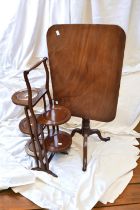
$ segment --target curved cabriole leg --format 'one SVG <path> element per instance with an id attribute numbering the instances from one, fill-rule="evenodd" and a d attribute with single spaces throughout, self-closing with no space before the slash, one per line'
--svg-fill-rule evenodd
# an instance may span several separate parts
<path id="1" fill-rule="evenodd" d="M 81 170 L 86 171 L 87 167 L 87 141 L 88 135 L 86 134 L 84 134 L 83 145 L 83 169 Z"/>
<path id="2" fill-rule="evenodd" d="M 101 132 L 97 129 L 91 129 L 90 132 L 90 134 L 88 135 L 97 134 L 100 139 L 100 140 L 105 141 L 105 142 L 110 140 L 110 137 L 105 137 L 107 138 L 102 137 Z"/>
<path id="3" fill-rule="evenodd" d="M 82 129 L 77 128 L 73 130 L 71 134 L 72 138 L 75 134 L 76 133 L 82 134 Z"/>
<path id="4" fill-rule="evenodd" d="M 106 142 L 110 140 L 110 137 L 105 137 L 107 138 L 102 137 L 101 132 L 97 129 L 91 129 L 90 126 L 90 120 L 88 119 L 84 119 L 83 117 L 82 122 L 82 128 L 80 129 L 78 128 L 73 130 L 71 134 L 72 138 L 76 132 L 80 134 L 84 137 L 83 142 L 83 169 L 81 170 L 86 171 L 87 167 L 87 140 L 88 136 L 92 135 L 93 134 L 97 134 L 100 139 L 101 140 Z"/>

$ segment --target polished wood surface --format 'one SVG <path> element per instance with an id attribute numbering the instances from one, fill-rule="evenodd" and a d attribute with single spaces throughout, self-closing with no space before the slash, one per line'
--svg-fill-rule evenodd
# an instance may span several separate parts
<path id="1" fill-rule="evenodd" d="M 29 94 L 28 96 L 29 92 L 28 89 L 24 89 L 22 90 L 16 91 L 12 96 L 11 98 L 13 103 L 17 105 L 28 107 L 28 102 Z M 46 84 L 44 88 L 35 88 L 31 87 L 31 92 L 32 90 L 31 97 L 32 95 L 31 99 L 31 102 L 33 106 L 36 105 L 36 104 L 44 94 L 48 91 L 49 87 L 48 84 L 47 86 Z M 38 62 L 25 72 L 29 73 L 40 65 L 43 64 L 45 70 L 46 76 L 46 83 L 49 84 L 48 82 L 49 80 L 49 74 L 47 70 L 47 66 L 46 61 L 47 63 L 47 59 L 46 57 L 44 58 Z"/>
<path id="2" fill-rule="evenodd" d="M 50 135 L 45 138 L 45 144 L 46 150 L 54 153 L 60 152 L 60 153 L 64 152 L 68 149 L 69 149 L 72 143 L 72 138 L 70 134 L 69 136 L 69 134 L 65 132 L 59 131 L 59 133 L 54 134 L 52 130 L 50 134 Z M 25 146 L 25 150 L 27 154 L 33 157 L 35 156 L 34 151 L 33 145 L 31 140 L 29 140 Z M 35 142 L 35 145 L 37 153 L 39 153 L 39 150 L 37 142 Z M 39 139 L 41 147 L 42 147 L 42 139 Z M 67 155 L 67 152 L 66 153 Z"/>
<path id="3" fill-rule="evenodd" d="M 70 148 L 70 147 L 72 143 L 72 138 L 70 134 L 69 136 L 69 134 L 65 132 L 59 131 L 60 132 L 51 136 L 48 136 L 45 140 L 45 146 L 47 150 L 48 151 L 57 153 L 55 152 L 63 152 Z"/>
<path id="4" fill-rule="evenodd" d="M 104 137 L 102 136 L 100 131 L 97 129 L 91 129 L 90 126 L 90 120 L 88 119 L 82 119 L 82 124 L 81 129 L 79 128 L 75 128 L 77 129 L 72 130 L 71 134 L 72 138 L 75 134 L 76 133 L 78 133 L 82 135 L 83 137 L 83 166 L 82 170 L 85 171 L 86 171 L 87 167 L 87 148 L 88 136 L 93 135 L 91 134 L 96 134 L 99 138 L 101 141 L 105 141 L 105 142 L 110 140 L 110 137 Z"/>
<path id="5" fill-rule="evenodd" d="M 12 95 L 12 100 L 14 104 L 22 106 L 28 106 L 28 91 L 27 89 L 23 89 L 25 90 L 21 90 L 16 92 Z M 38 89 L 40 88 L 32 88 L 32 104 L 35 105 L 46 92 L 46 89 L 44 88 L 40 89 L 42 88 Z"/>
<path id="6" fill-rule="evenodd" d="M 123 61 L 125 42 L 125 32 L 119 26 L 113 25 L 91 24 L 64 24 L 62 25 L 55 25 L 50 28 L 47 33 L 47 40 L 49 60 L 50 70 L 52 82 L 54 100 L 57 100 L 59 105 L 63 105 L 68 108 L 73 116 L 80 117 L 82 118 L 82 125 L 81 129 L 76 129 L 72 132 L 72 136 L 77 132 L 83 136 L 83 171 L 86 171 L 87 167 L 87 147 L 88 135 L 97 134 L 100 139 L 107 142 L 110 138 L 104 138 L 99 130 L 90 128 L 90 119 L 94 120 L 108 122 L 115 118 L 117 106 L 120 83 Z"/>
<path id="7" fill-rule="evenodd" d="M 50 70 L 51 74 L 54 97 L 59 103 L 69 108 L 72 115 L 84 118 L 107 122 L 115 119 L 118 98 L 124 51 L 125 43 L 125 32 L 118 26 L 114 25 L 74 24 L 63 25 L 56 25 L 51 27 L 48 31 L 47 36 L 47 40 L 49 59 Z"/>
<path id="8" fill-rule="evenodd" d="M 63 124 L 69 120 L 71 116 L 71 114 L 69 110 L 65 107 L 63 106 L 55 105 L 53 106 L 47 110 L 37 118 L 37 122 L 40 124 L 45 125 L 59 125 Z"/>
<path id="9" fill-rule="evenodd" d="M 26 134 L 30 135 L 31 134 L 29 124 L 28 126 L 28 122 L 27 118 L 25 118 L 21 120 L 19 124 L 19 127 L 20 131 Z M 32 130 L 33 134 L 34 133 L 34 129 L 35 129 L 33 125 L 33 121 L 31 117 L 30 118 L 30 123 Z M 38 126 L 38 134 L 40 134 L 41 133 L 39 124 Z M 36 115 L 36 117 L 37 119 L 39 115 Z"/>
<path id="10" fill-rule="evenodd" d="M 40 129 L 36 122 L 36 116 L 34 112 L 33 107 L 39 102 L 41 98 L 43 98 L 44 106 L 45 111 L 46 109 L 45 94 L 48 94 L 49 101 L 50 101 L 49 82 L 49 74 L 46 62 L 47 62 L 47 58 L 45 57 L 40 61 L 38 62 L 29 69 L 23 72 L 24 77 L 27 87 L 27 89 L 22 90 L 18 91 L 12 95 L 12 102 L 18 105 L 24 106 L 25 116 L 26 114 L 26 120 L 23 120 L 21 121 L 19 126 L 21 131 L 25 133 L 30 135 L 32 142 L 33 150 L 36 163 L 38 170 L 40 167 L 41 166 L 45 171 L 45 167 L 43 162 L 43 158 L 44 158 L 42 154 L 40 142 L 38 138 L 40 134 Z M 40 65 L 41 64 L 43 64 L 45 72 L 45 84 L 44 88 L 33 88 L 31 84 L 30 83 L 30 78 L 29 80 L 28 75 L 31 71 L 36 70 L 34 69 Z M 36 145 L 38 145 L 37 150 L 38 148 L 38 152 L 36 149 Z M 39 160 L 41 160 L 40 164 L 39 165 Z"/>
<path id="11" fill-rule="evenodd" d="M 29 69 L 24 71 L 23 73 L 27 89 L 22 90 L 15 92 L 12 96 L 12 102 L 18 105 L 24 106 L 24 110 L 25 112 L 26 118 L 21 121 L 19 125 L 20 130 L 24 133 L 30 135 L 31 139 L 32 140 L 27 143 L 25 148 L 28 154 L 34 157 L 36 161 L 36 167 L 33 169 L 39 170 L 43 170 L 56 177 L 58 176 L 49 170 L 49 163 L 53 157 L 55 152 L 63 152 L 70 147 L 72 142 L 72 138 L 70 134 L 66 134 L 65 132 L 60 132 L 58 126 L 66 122 L 70 119 L 71 115 L 70 111 L 66 107 L 58 105 L 56 103 L 51 97 L 49 89 L 49 73 L 47 65 L 47 59 L 46 57 L 34 65 Z M 35 70 L 40 64 L 43 64 L 45 72 L 45 83 L 44 88 L 33 88 L 29 76 L 30 72 Z M 36 114 L 34 109 L 36 104 L 42 99 L 43 103 L 44 112 L 39 115 Z M 47 128 L 48 133 L 46 138 L 44 130 Z M 49 157 L 48 156 L 48 152 L 52 152 Z M 50 132 L 52 128 L 53 132 Z M 47 103 L 49 100 L 49 104 Z"/>
<path id="12" fill-rule="evenodd" d="M 105 205 L 98 204 L 98 208 L 95 207 L 92 209 L 99 210 L 138 210 L 140 209 L 140 161 L 138 167 L 134 170 L 134 174 L 133 178 L 131 182 L 124 191 L 119 197 L 113 205 L 113 206 L 107 205 L 109 206 Z M 7 191 L 2 191 L 0 194 L 0 209 L 5 210 L 14 210 L 18 209 L 23 210 L 30 209 L 41 209 L 30 201 L 18 194 L 14 194 L 11 190 L 5 190 Z M 66 56 L 63 56 L 63 60 L 62 58 L 61 60 L 65 61 Z M 53 43 L 53 47 L 55 48 L 55 46 Z M 112 53 L 113 50 L 109 51 Z M 83 76 L 82 80 L 84 78 Z M 76 56 L 75 59 L 76 61 Z M 120 202 L 117 201 L 119 200 Z"/>

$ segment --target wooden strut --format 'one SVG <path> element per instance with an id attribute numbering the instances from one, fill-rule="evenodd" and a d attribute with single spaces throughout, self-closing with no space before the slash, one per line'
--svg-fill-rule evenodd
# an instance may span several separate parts
<path id="1" fill-rule="evenodd" d="M 49 158 L 48 157 L 47 152 L 49 151 L 46 150 L 45 143 L 45 139 L 43 131 L 43 127 L 44 126 L 40 125 L 41 131 L 41 135 L 43 148 L 45 160 L 45 166 L 46 164 L 45 170 L 47 173 L 55 177 L 59 177 L 49 169 L 49 163 L 53 157 L 54 155 L 54 153 L 51 154 Z"/>
<path id="2" fill-rule="evenodd" d="M 28 110 L 27 107 L 24 107 L 24 109 L 26 117 L 30 132 L 31 139 L 33 147 L 33 151 L 35 155 L 35 159 L 37 167 L 38 169 L 39 167 L 39 162 L 37 153 L 35 145 L 34 137 L 31 126 L 30 119 L 28 114 Z"/>
<path id="3" fill-rule="evenodd" d="M 105 141 L 105 142 L 110 140 L 110 137 L 105 137 L 107 138 L 102 137 L 101 132 L 97 129 L 91 129 L 90 126 L 90 120 L 88 119 L 82 119 L 82 127 L 81 129 L 77 128 L 72 131 L 71 135 L 72 137 L 76 134 L 74 133 L 77 133 L 81 134 L 84 138 L 83 139 L 83 166 L 82 170 L 85 171 L 86 171 L 87 167 L 87 142 L 88 136 L 92 135 L 93 134 L 97 134 L 100 139 L 100 140 Z"/>

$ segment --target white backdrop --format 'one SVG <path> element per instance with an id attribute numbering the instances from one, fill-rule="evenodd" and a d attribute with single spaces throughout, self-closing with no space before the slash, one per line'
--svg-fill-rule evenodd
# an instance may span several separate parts
<path id="1" fill-rule="evenodd" d="M 124 60 L 123 73 L 126 74 L 135 72 L 129 77 L 122 77 L 122 80 L 120 92 L 121 98 L 119 98 L 119 105 L 121 101 L 121 106 L 118 106 L 118 115 L 121 116 L 123 112 L 126 117 L 121 126 L 125 126 L 133 128 L 139 120 L 140 112 L 140 106 L 139 85 L 140 81 L 139 74 L 135 75 L 135 73 L 140 71 L 140 12 L 140 0 L 62 0 L 15 0 L 11 1 L 7 0 L 4 1 L 0 0 L 0 82 L 0 94 L 6 96 L 0 98 L 1 109 L 0 110 L 0 119 L 4 120 L 10 118 L 17 116 L 17 111 L 11 102 L 11 96 L 16 90 L 21 89 L 24 85 L 22 73 L 26 66 L 33 64 L 37 60 L 47 55 L 46 36 L 47 29 L 53 24 L 64 23 L 103 23 L 120 25 L 125 31 L 127 36 Z M 117 119 L 117 124 L 120 124 L 120 119 Z M 129 83 L 122 81 L 126 78 Z M 127 96 L 130 94 L 131 98 Z"/>
<path id="2" fill-rule="evenodd" d="M 126 32 L 127 36 L 124 64 L 124 71 L 133 71 L 140 70 L 140 35 L 139 37 L 140 31 L 140 1 L 138 0 L 69 0 L 15 0 L 11 1 L 7 0 L 0 0 L 0 65 L 1 71 L 7 70 L 7 68 L 14 69 L 22 69 L 33 58 L 46 56 L 46 43 L 45 38 L 46 32 L 49 26 L 53 24 L 62 23 L 107 23 L 120 25 Z"/>
<path id="3" fill-rule="evenodd" d="M 138 135 L 132 130 L 140 120 L 140 23 L 140 0 L 41 0 L 0 0 L 0 148 L 1 152 L 0 165 L 0 189 L 31 183 L 34 184 L 15 189 L 45 209 L 54 205 L 54 192 L 56 197 L 56 205 L 54 209 L 68 209 L 67 203 L 69 200 L 69 209 L 82 210 L 89 210 L 99 200 L 105 203 L 108 201 L 113 202 L 123 190 L 130 180 L 133 174 L 131 170 L 135 167 L 139 151 L 133 146 L 138 143 L 132 135 Z M 76 196 L 64 194 L 63 183 L 58 183 L 49 177 L 45 177 L 48 186 L 46 186 L 43 175 L 37 174 L 36 176 L 44 182 L 38 180 L 34 183 L 35 177 L 31 175 L 30 171 L 22 170 L 19 165 L 30 168 L 34 161 L 24 152 L 24 146 L 29 138 L 18 131 L 18 125 L 23 113 L 23 107 L 15 106 L 11 100 L 11 96 L 15 91 L 25 87 L 22 73 L 25 68 L 33 63 L 37 60 L 47 55 L 46 40 L 46 32 L 51 25 L 60 23 L 97 23 L 116 24 L 121 26 L 125 31 L 127 36 L 124 62 L 117 113 L 115 120 L 109 123 L 92 122 L 92 126 L 100 128 L 101 132 L 108 132 L 113 140 L 104 144 L 94 137 L 90 139 L 93 151 L 87 175 L 83 175 L 81 180 L 77 177 L 81 184 L 78 189 Z M 72 150 L 67 162 L 62 161 L 62 167 L 67 167 L 67 164 L 74 166 L 73 171 L 79 175 L 82 171 L 77 167 L 81 167 L 81 163 L 77 166 L 75 162 L 74 152 L 73 148 L 78 145 L 77 150 L 82 142 L 81 137 L 77 136 L 73 141 Z M 41 84 L 42 79 L 42 75 L 40 71 L 31 79 L 38 84 Z M 73 118 L 65 128 L 69 130 L 75 123 L 79 125 L 79 120 Z M 61 160 L 58 168 L 58 172 L 62 172 L 62 177 L 66 177 L 61 169 Z M 86 189 L 87 183 L 87 177 L 89 186 L 95 186 L 98 188 L 90 188 Z M 12 166 L 16 168 L 15 174 L 9 172 L 13 170 Z M 73 157 L 75 163 L 68 162 Z M 56 184 L 61 184 L 59 191 Z M 117 170 L 112 166 L 118 166 Z M 108 177 L 107 171 L 111 171 Z M 78 155 L 78 161 L 81 161 Z M 10 160 L 6 166 L 7 160 Z M 24 183 L 21 182 L 24 177 Z M 18 178 L 19 182 L 15 183 Z M 71 170 L 71 166 L 67 168 Z M 94 173 L 96 170 L 96 177 Z"/>

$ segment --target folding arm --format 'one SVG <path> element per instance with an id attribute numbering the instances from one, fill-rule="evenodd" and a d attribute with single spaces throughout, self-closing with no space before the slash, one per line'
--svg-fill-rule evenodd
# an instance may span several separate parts
<path id="1" fill-rule="evenodd" d="M 35 100 L 32 99 L 32 91 L 28 76 L 29 73 L 33 70 L 39 66 L 43 63 L 45 71 L 46 77 L 45 85 L 46 91 L 45 90 L 44 94 L 47 93 L 50 105 L 51 103 L 52 105 L 52 100 L 50 95 L 49 86 L 49 73 L 48 68 L 46 62 L 49 59 L 45 57 L 40 61 L 38 62 L 29 69 L 24 71 L 24 77 L 26 84 L 29 96 L 29 103 L 32 107 L 33 106 L 39 101 L 42 96 L 43 92 L 41 95 L 41 92 Z"/>
<path id="2" fill-rule="evenodd" d="M 46 63 L 46 62 L 48 59 L 49 58 L 45 57 L 44 58 L 32 66 L 30 69 L 29 69 L 25 71 L 29 73 L 31 70 L 33 70 L 43 63 L 47 64 Z"/>

